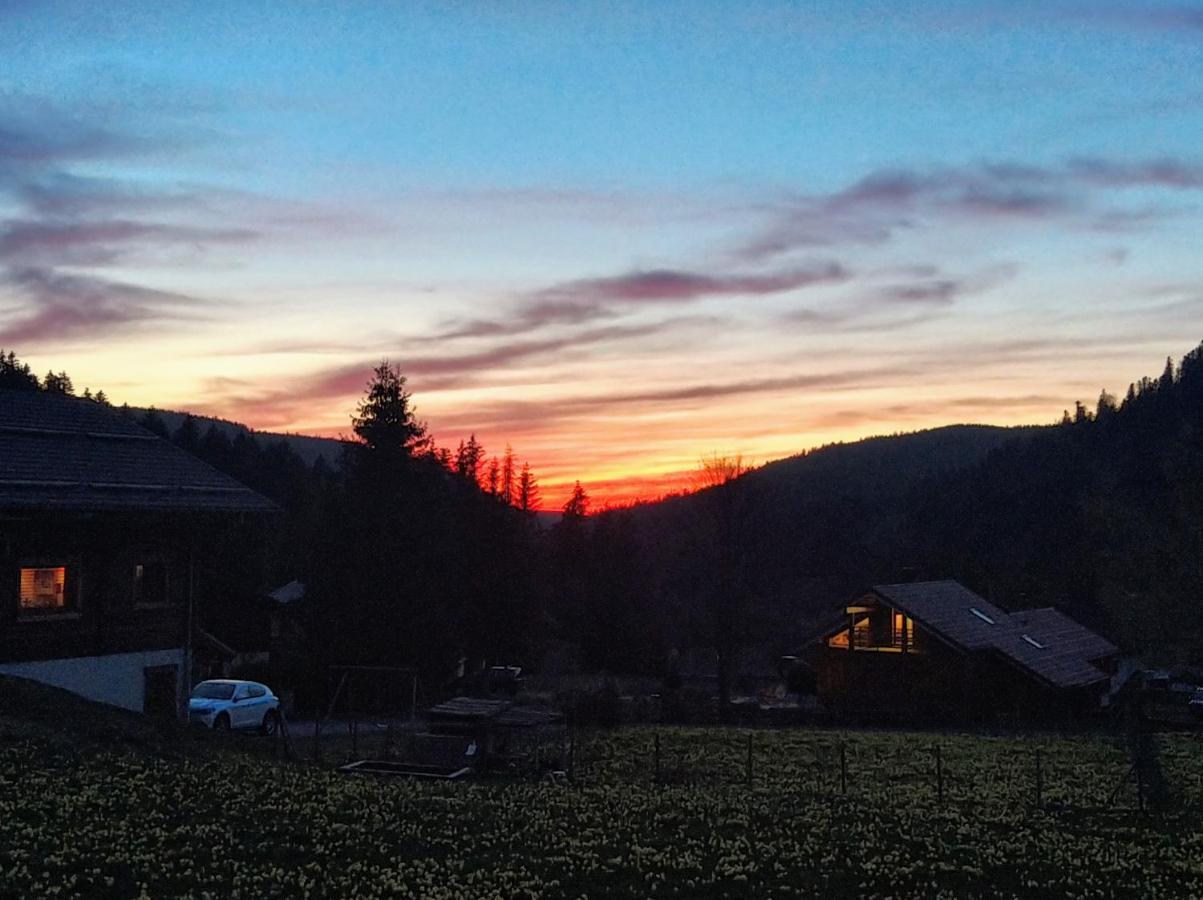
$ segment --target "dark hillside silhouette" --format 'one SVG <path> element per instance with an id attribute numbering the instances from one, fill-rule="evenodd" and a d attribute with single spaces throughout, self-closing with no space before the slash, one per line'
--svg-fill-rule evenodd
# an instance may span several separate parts
<path id="1" fill-rule="evenodd" d="M 536 525 L 537 479 L 510 449 L 495 459 L 470 435 L 456 453 L 435 446 L 413 414 L 400 372 L 378 370 L 352 425 L 359 438 L 335 464 L 301 458 L 287 439 L 271 441 L 236 425 L 150 411 L 136 416 L 144 424 L 279 504 L 263 572 L 228 571 L 217 605 L 239 606 L 266 587 L 299 578 L 312 586 L 307 603 L 315 669 L 327 662 L 418 664 L 430 685 L 442 684 L 463 661 L 536 665 L 549 642 L 567 645 L 585 670 L 661 674 L 671 650 L 710 652 L 726 685 L 743 660 L 792 651 L 808 624 L 866 584 L 929 578 L 955 578 L 1003 608 L 1054 605 L 1128 649 L 1165 661 L 1196 661 L 1203 652 L 1203 542 L 1203 347 L 1128 388 L 1122 401 L 1104 392 L 1092 407 L 1079 403 L 1054 426 L 1018 428 L 961 425 L 824 447 L 729 478 L 713 479 L 697 493 L 631 508 L 590 514 L 585 486 L 575 491 L 559 524 L 547 531 Z M 72 390 L 67 374 L 52 374 L 50 388 L 12 354 L 0 356 L 0 383 L 25 390 Z"/>
<path id="2" fill-rule="evenodd" d="M 747 590 L 756 603 L 751 625 L 783 650 L 804 624 L 867 583 L 928 577 L 956 578 L 1003 606 L 1056 605 L 1129 649 L 1168 661 L 1196 660 L 1203 651 L 1203 608 L 1203 351 L 1200 347 L 1160 375 L 1134 383 L 1121 403 L 1104 392 L 1094 411 L 1080 403 L 1054 427 L 1010 429 L 959 426 L 828 447 L 763 467 L 725 486 L 710 489 L 742 498 L 752 512 L 736 553 L 746 560 Z M 643 548 L 664 576 L 659 602 L 670 607 L 697 600 L 696 573 L 706 566 L 705 554 L 683 537 L 708 504 L 708 491 L 634 509 Z M 706 645 L 700 634 L 680 636 Z"/>

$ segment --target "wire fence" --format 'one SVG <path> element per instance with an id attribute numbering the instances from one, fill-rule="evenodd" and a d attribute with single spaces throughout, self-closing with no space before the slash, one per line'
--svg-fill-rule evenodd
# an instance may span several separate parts
<path id="1" fill-rule="evenodd" d="M 1144 809 L 1164 805 L 1203 809 L 1203 742 L 1191 734 L 1174 734 L 1151 737 L 1143 760 L 1133 753 L 1129 737 L 1114 734 L 1032 735 L 993 735 L 653 727 L 616 730 L 573 729 L 569 761 L 571 779 L 582 784 L 622 783 L 669 787 L 720 787 L 762 791 L 782 789 L 869 803 L 956 805 L 960 807 L 988 804 L 1049 809 Z"/>

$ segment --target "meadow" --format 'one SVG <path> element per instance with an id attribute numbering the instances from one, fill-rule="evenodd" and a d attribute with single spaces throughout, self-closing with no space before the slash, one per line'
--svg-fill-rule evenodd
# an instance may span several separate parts
<path id="1" fill-rule="evenodd" d="M 469 898 L 570 897 L 1182 897 L 1203 895 L 1203 757 L 1192 735 L 1162 735 L 1162 765 L 1179 795 L 1170 811 L 1139 813 L 1120 741 L 1102 736 L 1001 737 L 916 733 L 630 728 L 578 737 L 572 783 L 557 780 L 453 783 L 354 778 L 298 762 L 278 762 L 239 746 L 208 745 L 199 752 L 65 747 L 20 737 L 0 741 L 0 897 L 358 897 Z M 1035 750 L 1041 758 L 1041 807 L 1035 805 Z M 660 734 L 660 779 L 655 778 L 655 735 Z M 748 734 L 752 740 L 752 783 L 748 783 Z"/>

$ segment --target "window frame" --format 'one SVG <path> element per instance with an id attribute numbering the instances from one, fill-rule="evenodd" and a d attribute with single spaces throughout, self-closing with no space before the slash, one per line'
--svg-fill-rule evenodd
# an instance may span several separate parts
<path id="1" fill-rule="evenodd" d="M 19 559 L 16 566 L 15 604 L 17 621 L 22 622 L 56 621 L 78 619 L 81 614 L 79 582 L 80 578 L 80 567 L 78 558 L 69 556 L 57 556 L 35 557 Z M 63 569 L 63 605 L 58 607 L 27 607 L 22 603 L 21 584 L 22 573 L 26 570 L 38 570 L 41 569 Z"/>
<path id="2" fill-rule="evenodd" d="M 177 605 L 172 593 L 172 570 L 166 555 L 161 552 L 141 552 L 131 555 L 127 561 L 129 577 L 129 591 L 130 605 L 135 609 L 164 609 Z M 139 598 L 139 583 L 137 571 L 140 567 L 144 570 L 150 564 L 162 566 L 163 575 L 163 599 L 155 601 L 147 601 Z"/>

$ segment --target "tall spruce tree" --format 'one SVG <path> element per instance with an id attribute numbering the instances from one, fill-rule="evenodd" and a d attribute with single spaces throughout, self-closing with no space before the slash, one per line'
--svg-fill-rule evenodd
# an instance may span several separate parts
<path id="1" fill-rule="evenodd" d="M 385 454 L 412 457 L 428 452 L 432 444 L 425 424 L 417 419 L 410 403 L 411 395 L 406 389 L 406 378 L 385 359 L 376 367 L 368 384 L 365 397 L 360 402 L 352 419 L 353 431 L 367 449 Z"/>

